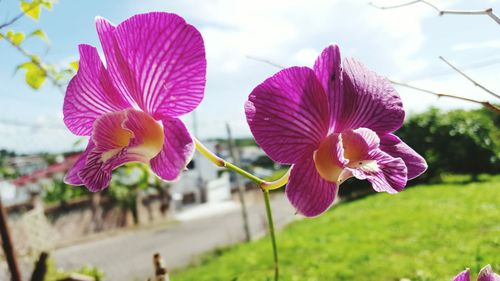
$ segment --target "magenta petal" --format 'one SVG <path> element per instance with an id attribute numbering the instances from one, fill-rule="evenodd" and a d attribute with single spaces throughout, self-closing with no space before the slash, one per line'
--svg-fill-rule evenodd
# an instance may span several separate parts
<path id="1" fill-rule="evenodd" d="M 105 161 L 102 159 L 104 151 L 96 147 L 88 155 L 84 168 L 79 171 L 78 175 L 87 188 L 92 192 L 97 192 L 102 190 L 108 186 L 111 180 L 113 170 L 122 165 L 129 162 L 144 162 L 142 155 L 130 154 L 127 153 L 126 149 L 124 149 Z"/>
<path id="2" fill-rule="evenodd" d="M 96 118 L 105 113 L 119 110 L 131 106 L 120 95 L 114 87 L 112 83 L 109 75 L 102 63 L 96 49 L 88 45 L 79 45 L 80 59 L 79 69 L 76 75 L 69 83 L 64 100 L 63 111 L 65 124 L 75 135 L 90 135 L 92 131 L 92 125 Z"/>
<path id="3" fill-rule="evenodd" d="M 114 38 L 115 26 L 105 19 L 101 17 L 96 17 L 96 28 L 103 50 L 106 61 L 108 71 L 115 87 L 128 102 L 133 105 L 136 103 L 132 97 L 129 89 L 135 89 L 134 79 L 130 79 L 133 75 L 123 57 Z"/>
<path id="4" fill-rule="evenodd" d="M 415 178 L 424 173 L 428 166 L 424 158 L 402 141 L 396 136 L 392 134 L 386 134 L 379 137 L 381 138 L 380 149 L 385 152 L 394 157 L 402 159 L 407 167 L 408 173 L 408 180 Z"/>
<path id="5" fill-rule="evenodd" d="M 389 133 L 394 131 L 401 127 L 404 117 L 404 112 L 401 100 L 398 94 L 389 81 L 383 77 L 369 70 L 362 64 L 352 59 L 346 59 L 343 64 L 344 69 L 343 76 L 343 96 L 342 105 L 337 106 L 342 109 L 342 113 L 336 125 L 336 131 L 340 131 L 346 129 L 352 129 L 362 127 L 368 128 L 380 134 Z"/>
<path id="6" fill-rule="evenodd" d="M 174 14 L 157 12 L 136 15 L 126 20 L 117 26 L 113 34 L 120 52 L 114 51 L 116 61 L 112 62 L 117 65 L 121 80 L 120 85 L 126 85 L 128 91 L 139 107 L 157 119 L 164 117 L 176 117 L 192 111 L 202 100 L 205 86 L 206 64 L 204 44 L 200 33 L 192 26 L 188 24 L 180 17 Z"/>
<path id="7" fill-rule="evenodd" d="M 453 281 L 470 281 L 470 271 L 471 270 L 467 269 L 463 271 L 456 276 L 454 277 Z"/>
<path id="8" fill-rule="evenodd" d="M 377 169 L 373 170 L 360 168 L 350 169 L 355 177 L 359 179 L 366 179 L 371 183 L 373 188 L 378 192 L 397 193 L 405 188 L 407 181 L 407 169 L 404 161 L 400 158 L 395 158 L 384 152 L 378 149 L 370 153 L 370 160 L 376 161 Z"/>
<path id="9" fill-rule="evenodd" d="M 118 111 L 120 112 L 115 112 L 104 115 L 97 119 L 94 125 L 94 128 L 92 136 L 92 140 L 100 150 L 104 151 L 122 148 L 127 146 L 129 144 L 129 140 L 133 137 L 133 133 L 129 129 L 125 129 L 122 125 L 127 118 L 127 111 Z"/>
<path id="10" fill-rule="evenodd" d="M 194 144 L 191 136 L 182 121 L 176 118 L 166 118 L 162 120 L 164 128 L 165 139 L 162 151 L 150 161 L 152 170 L 161 178 L 164 180 L 171 181 L 176 180 L 192 158 L 194 151 Z"/>
<path id="11" fill-rule="evenodd" d="M 341 139 L 343 144 L 344 152 L 344 157 L 352 161 L 364 160 L 369 158 L 369 153 L 374 150 L 378 149 L 380 142 L 380 140 L 377 134 L 371 130 L 366 128 L 360 128 L 353 130 L 347 130 L 341 133 Z"/>
<path id="12" fill-rule="evenodd" d="M 330 127 L 335 127 L 335 123 L 339 118 L 342 108 L 341 109 L 343 96 L 341 68 L 341 56 L 339 47 L 336 45 L 331 45 L 325 48 L 317 59 L 314 65 L 314 70 L 328 97 L 329 102 L 330 122 Z"/>
<path id="13" fill-rule="evenodd" d="M 481 269 L 481 270 L 478 276 L 478 277 L 477 281 L 500 281 L 500 275 L 499 275 L 492 271 L 491 265 L 488 265 Z"/>
<path id="14" fill-rule="evenodd" d="M 245 105 L 245 111 L 248 123 L 256 141 L 273 160 L 282 163 L 294 163 L 305 154 L 311 155 L 328 132 L 328 115 L 327 98 L 322 87 L 313 71 L 306 67 L 292 67 L 281 71 L 266 80 L 252 91 Z"/>
<path id="15" fill-rule="evenodd" d="M 337 193 L 337 186 L 335 183 L 324 180 L 317 171 L 314 163 L 312 155 L 308 155 L 292 166 L 290 177 L 285 191 L 288 199 L 298 212 L 308 217 L 317 216 L 326 211 L 333 203 Z"/>
<path id="16" fill-rule="evenodd" d="M 64 182 L 67 184 L 74 185 L 82 185 L 84 184 L 80 177 L 79 178 L 78 174 L 82 168 L 83 169 L 87 160 L 87 158 L 89 154 L 95 147 L 94 143 L 90 140 L 85 150 L 69 170 L 64 178 Z"/>

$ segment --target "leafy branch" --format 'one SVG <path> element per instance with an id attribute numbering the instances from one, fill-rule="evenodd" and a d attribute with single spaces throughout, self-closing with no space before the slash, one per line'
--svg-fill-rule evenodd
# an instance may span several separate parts
<path id="1" fill-rule="evenodd" d="M 408 2 L 391 6 L 382 6 L 372 3 L 374 2 L 369 2 L 369 6 L 370 5 L 378 9 L 386 10 L 389 9 L 394 9 L 412 5 L 420 3 L 424 4 L 430 7 L 438 12 L 439 16 L 448 15 L 446 14 L 455 15 L 484 15 L 488 16 L 492 19 L 498 24 L 500 25 L 500 18 L 494 13 L 492 7 L 484 10 L 443 10 L 439 8 L 431 3 L 425 0 L 415 0 Z"/>
<path id="2" fill-rule="evenodd" d="M 32 89 L 39 89 L 47 79 L 64 94 L 64 86 L 63 82 L 73 75 L 77 68 L 77 64 L 74 62 L 70 63 L 70 66 L 59 70 L 55 65 L 44 63 L 37 55 L 26 50 L 22 45 L 25 39 L 32 37 L 38 37 L 45 42 L 50 43 L 47 35 L 41 29 L 37 29 L 27 35 L 22 32 L 16 32 L 12 30 L 5 32 L 0 32 L 0 39 L 4 39 L 16 50 L 29 60 L 17 66 L 16 71 L 21 69 L 25 70 L 25 81 Z M 54 0 L 33 0 L 29 2 L 22 0 L 20 6 L 21 13 L 4 23 L 0 25 L 0 31 L 4 28 L 12 25 L 25 16 L 38 21 L 43 6 L 47 10 L 51 10 Z"/>

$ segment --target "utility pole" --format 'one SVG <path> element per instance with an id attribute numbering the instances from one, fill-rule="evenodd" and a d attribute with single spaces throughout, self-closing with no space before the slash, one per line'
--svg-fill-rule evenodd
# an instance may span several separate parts
<path id="1" fill-rule="evenodd" d="M 1 197 L 0 198 L 0 233 L 2 244 L 3 249 L 5 254 L 8 266 L 11 273 L 11 281 L 21 281 L 21 275 L 16 256 L 14 247 L 11 238 L 7 218 L 7 214 L 5 209 L 3 205 Z"/>
<path id="2" fill-rule="evenodd" d="M 245 234 L 245 239 L 248 243 L 251 239 L 251 236 L 249 226 L 247 210 L 244 195 L 244 191 L 245 193 L 244 187 L 241 182 L 240 177 L 237 173 L 235 179 L 236 184 L 238 187 L 238 194 L 239 200 L 241 204 L 241 209 L 243 221 L 243 225 Z M 240 162 L 239 151 L 235 151 L 236 146 L 232 137 L 230 125 L 226 122 L 226 126 L 228 138 L 228 146 L 231 157 L 233 160 L 235 165 L 240 166 Z"/>

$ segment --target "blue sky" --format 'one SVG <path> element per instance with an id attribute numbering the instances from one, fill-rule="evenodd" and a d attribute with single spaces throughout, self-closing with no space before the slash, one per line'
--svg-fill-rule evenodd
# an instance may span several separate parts
<path id="1" fill-rule="evenodd" d="M 287 1 L 277 0 L 233 1 L 229 0 L 203 1 L 174 0 L 162 1 L 59 0 L 52 12 L 43 11 L 39 22 L 23 18 L 10 28 L 28 32 L 40 27 L 47 33 L 51 41 L 50 48 L 35 39 L 26 42 L 26 48 L 44 54 L 45 61 L 61 64 L 77 59 L 77 44 L 84 43 L 99 46 L 93 18 L 99 14 L 117 24 L 133 14 L 151 11 L 165 11 L 177 13 L 199 29 L 205 40 L 208 64 L 208 74 L 205 98 L 196 112 L 200 138 L 225 136 L 224 123 L 229 122 L 237 136 L 250 136 L 244 117 L 243 103 L 253 88 L 278 70 L 270 65 L 248 59 L 247 55 L 270 60 L 284 66 L 311 65 L 319 52 L 333 41 L 340 45 L 343 55 L 356 57 L 370 68 L 388 77 L 431 89 L 478 99 L 493 99 L 456 74 L 437 58 L 441 54 L 457 65 L 465 68 L 466 72 L 496 92 L 500 92 L 500 27 L 487 16 L 438 16 L 434 10 L 424 5 L 416 5 L 394 10 L 378 10 L 368 5 L 366 0 L 343 1 L 339 0 L 291 0 Z M 14 75 L 15 66 L 26 60 L 5 42 L 0 41 L 0 147 L 23 152 L 48 151 L 57 152 L 73 149 L 76 139 L 62 124 L 62 106 L 63 94 L 47 83 L 37 92 L 24 85 L 22 72 Z M 475 107 L 465 102 L 442 99 L 398 87 L 409 114 L 424 110 L 432 105 L 445 109 Z M 433 1 L 438 7 L 449 9 L 482 9 L 491 7 L 500 12 L 500 0 L 469 1 Z M 0 1 L 0 24 L 18 13 L 18 2 L 14 0 Z M 383 5 L 397 4 L 405 1 L 379 0 L 373 2 Z M 190 114 L 183 119 L 191 126 L 193 118 Z"/>

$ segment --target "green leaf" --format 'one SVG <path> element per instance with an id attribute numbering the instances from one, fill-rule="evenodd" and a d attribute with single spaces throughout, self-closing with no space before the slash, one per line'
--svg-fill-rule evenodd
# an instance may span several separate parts
<path id="1" fill-rule="evenodd" d="M 34 0 L 30 3 L 26 2 L 27 1 L 22 0 L 20 4 L 20 8 L 22 12 L 23 12 L 28 16 L 35 20 L 38 20 L 40 15 L 41 9 L 40 4 L 40 0 Z"/>
<path id="2" fill-rule="evenodd" d="M 42 40 L 47 43 L 49 43 L 49 40 L 46 34 L 43 30 L 39 29 L 37 29 L 28 35 L 28 37 L 32 37 L 34 36 L 38 37 Z"/>
<path id="3" fill-rule="evenodd" d="M 69 63 L 70 68 L 74 70 L 75 71 L 77 71 L 79 67 L 79 61 L 77 60 L 75 61 L 73 61 Z"/>
<path id="4" fill-rule="evenodd" d="M 16 46 L 20 45 L 23 41 L 25 37 L 25 34 L 22 32 L 20 32 L 8 31 L 6 35 L 7 39 L 14 45 Z"/>
<path id="5" fill-rule="evenodd" d="M 54 2 L 53 0 L 41 0 L 41 5 L 43 5 L 47 10 L 51 10 Z"/>
<path id="6" fill-rule="evenodd" d="M 39 89 L 45 81 L 46 79 L 46 75 L 45 71 L 41 69 L 38 65 L 33 62 L 27 62 L 18 66 L 16 70 L 23 69 L 26 71 L 25 76 L 25 80 L 28 85 L 34 89 Z"/>

